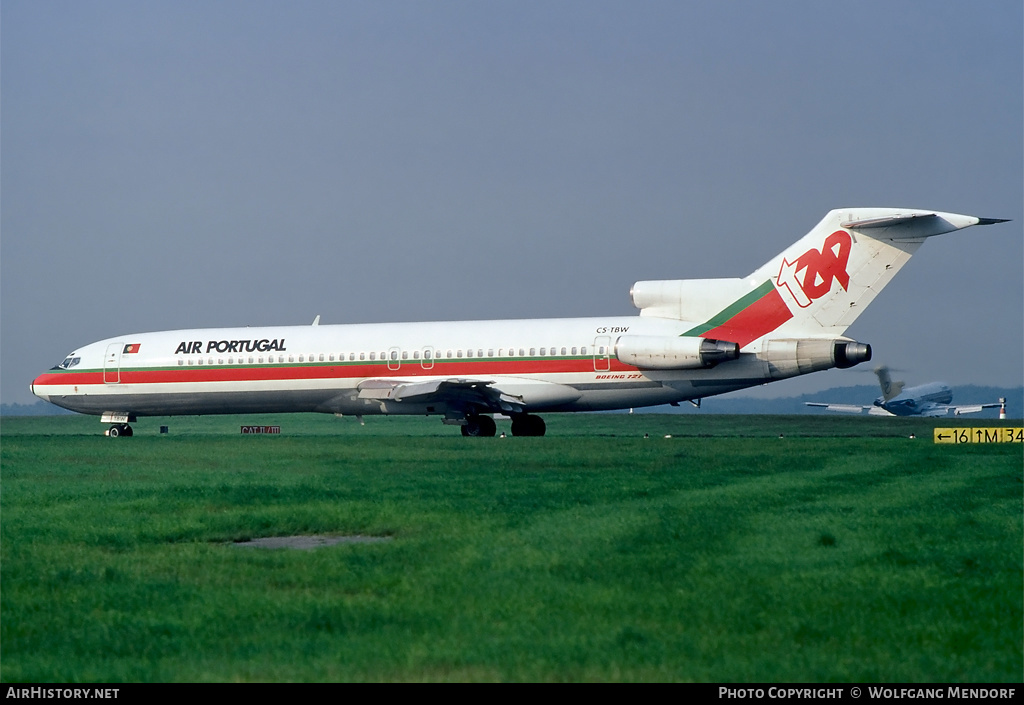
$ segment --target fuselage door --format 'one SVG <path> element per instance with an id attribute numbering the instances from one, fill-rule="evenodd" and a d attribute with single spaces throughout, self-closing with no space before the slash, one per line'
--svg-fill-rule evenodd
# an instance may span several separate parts
<path id="1" fill-rule="evenodd" d="M 594 369 L 597 372 L 605 372 L 610 370 L 611 340 L 610 336 L 596 336 L 594 343 L 594 349 L 593 353 Z"/>
<path id="2" fill-rule="evenodd" d="M 103 377 L 105 383 L 110 384 L 116 384 L 120 382 L 120 359 L 125 344 L 121 342 L 108 344 L 104 360 Z"/>
<path id="3" fill-rule="evenodd" d="M 388 370 L 393 371 L 399 370 L 401 363 L 400 357 L 402 353 L 398 347 L 392 347 L 388 350 L 387 359 L 387 364 Z"/>
<path id="4" fill-rule="evenodd" d="M 421 362 L 421 367 L 425 370 L 429 370 L 433 368 L 434 363 L 435 351 L 431 346 L 428 346 L 423 349 L 423 356 Z"/>

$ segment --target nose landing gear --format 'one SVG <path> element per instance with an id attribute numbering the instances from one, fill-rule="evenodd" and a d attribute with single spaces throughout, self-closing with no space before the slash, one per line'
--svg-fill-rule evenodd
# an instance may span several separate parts
<path id="1" fill-rule="evenodd" d="M 129 437 L 133 436 L 133 429 L 129 424 L 125 423 L 121 424 L 114 424 L 103 434 L 113 438 L 120 437 Z"/>

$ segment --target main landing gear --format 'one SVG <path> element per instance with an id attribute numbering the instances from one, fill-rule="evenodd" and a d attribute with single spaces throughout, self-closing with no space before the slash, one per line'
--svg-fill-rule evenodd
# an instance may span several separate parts
<path id="1" fill-rule="evenodd" d="M 496 433 L 496 426 L 492 417 L 474 414 L 466 416 L 466 423 L 461 426 L 462 435 L 468 437 L 493 437 Z"/>
<path id="2" fill-rule="evenodd" d="M 121 424 L 114 424 L 103 434 L 113 438 L 120 437 L 129 437 L 133 436 L 133 430 L 131 426 L 125 422 Z"/>
<path id="3" fill-rule="evenodd" d="M 525 414 L 519 414 L 512 417 L 511 431 L 513 436 L 545 436 L 546 427 L 545 423 L 541 417 Z M 461 426 L 462 435 L 468 437 L 493 437 L 496 433 L 496 426 L 494 420 L 489 416 L 473 414 L 466 416 L 466 423 Z"/>
<path id="4" fill-rule="evenodd" d="M 513 436 L 544 436 L 546 431 L 546 425 L 542 417 L 525 414 L 512 417 L 511 429 Z"/>

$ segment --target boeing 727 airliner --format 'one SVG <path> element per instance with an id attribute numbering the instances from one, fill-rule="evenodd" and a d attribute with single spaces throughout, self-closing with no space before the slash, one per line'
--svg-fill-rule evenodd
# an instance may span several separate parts
<path id="1" fill-rule="evenodd" d="M 607 410 L 690 401 L 821 370 L 849 367 L 871 359 L 871 346 L 844 336 L 844 332 L 928 237 L 969 227 L 1006 221 L 924 210 L 862 208 L 833 210 L 808 234 L 746 278 L 636 282 L 630 294 L 640 316 L 561 319 L 328 325 L 184 330 L 123 335 L 83 346 L 31 383 L 34 395 L 76 412 L 100 415 L 111 436 L 132 435 L 131 423 L 144 416 L 293 412 L 438 415 L 468 436 L 494 436 L 494 413 L 509 415 L 513 435 L 542 436 L 546 425 L 538 413 Z"/>

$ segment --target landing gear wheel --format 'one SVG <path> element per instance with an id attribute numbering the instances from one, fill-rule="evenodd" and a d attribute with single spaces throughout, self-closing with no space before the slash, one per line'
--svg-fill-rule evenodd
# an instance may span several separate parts
<path id="1" fill-rule="evenodd" d="M 546 425 L 541 417 L 530 415 L 521 415 L 513 418 L 511 428 L 513 436 L 544 436 L 546 431 Z"/>
<path id="2" fill-rule="evenodd" d="M 491 437 L 495 436 L 496 430 L 496 425 L 493 419 L 488 416 L 470 415 L 466 417 L 466 424 L 461 427 L 462 435 L 468 437 Z"/>
<path id="3" fill-rule="evenodd" d="M 109 427 L 111 428 L 105 434 L 113 438 L 124 436 L 122 437 L 129 437 L 133 436 L 133 430 L 129 424 L 116 424 Z"/>

